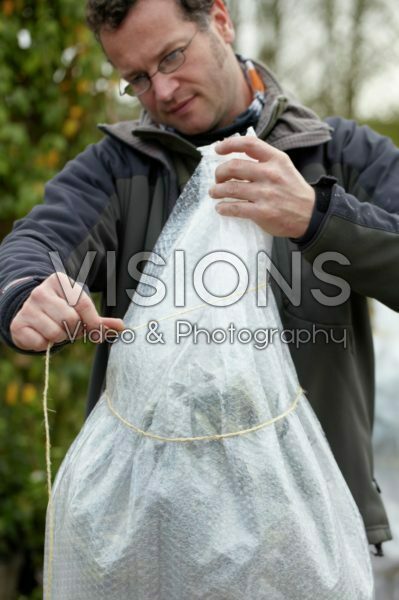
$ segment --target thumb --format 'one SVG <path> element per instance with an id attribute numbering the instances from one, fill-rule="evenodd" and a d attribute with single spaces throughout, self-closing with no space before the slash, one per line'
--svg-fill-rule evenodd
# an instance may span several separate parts
<path id="1" fill-rule="evenodd" d="M 108 329 L 112 329 L 120 332 L 124 330 L 125 329 L 125 325 L 122 319 L 117 318 L 105 317 L 100 317 L 100 322 L 104 327 Z"/>
<path id="2" fill-rule="evenodd" d="M 126 328 L 122 320 L 118 318 L 104 317 L 99 317 L 99 323 L 98 327 L 94 330 L 96 337 L 94 340 L 92 332 L 92 341 L 97 344 L 102 342 L 107 341 L 113 340 L 117 332 L 121 332 Z"/>

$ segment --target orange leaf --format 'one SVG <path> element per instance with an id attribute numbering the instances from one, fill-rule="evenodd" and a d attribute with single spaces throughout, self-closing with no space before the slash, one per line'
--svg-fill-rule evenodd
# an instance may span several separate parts
<path id="1" fill-rule="evenodd" d="M 70 108 L 70 118 L 74 120 L 79 120 L 83 115 L 84 111 L 82 107 L 78 105 L 75 105 Z"/>
<path id="2" fill-rule="evenodd" d="M 19 387 L 18 383 L 14 382 L 9 382 L 6 388 L 5 397 L 5 403 L 9 406 L 13 406 L 16 404 L 18 399 Z"/>
<path id="3" fill-rule="evenodd" d="M 22 393 L 22 402 L 25 404 L 30 404 L 35 400 L 37 396 L 37 392 L 36 387 L 32 384 L 28 383 L 23 386 Z"/>
<path id="4" fill-rule="evenodd" d="M 2 10 L 5 16 L 11 16 L 13 13 L 15 9 L 15 6 L 13 0 L 4 0 L 2 4 Z"/>
<path id="5" fill-rule="evenodd" d="M 65 136 L 65 137 L 70 138 L 74 137 L 77 133 L 79 129 L 79 122 L 75 120 L 71 119 L 67 119 L 64 124 L 63 127 L 62 131 Z"/>

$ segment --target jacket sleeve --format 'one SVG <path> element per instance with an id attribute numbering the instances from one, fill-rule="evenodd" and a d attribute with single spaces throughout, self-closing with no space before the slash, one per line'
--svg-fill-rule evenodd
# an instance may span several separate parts
<path id="1" fill-rule="evenodd" d="M 301 248 L 305 259 L 312 262 L 323 253 L 335 253 L 322 269 L 347 281 L 352 291 L 361 295 L 374 298 L 395 310 L 399 309 L 399 149 L 394 146 L 390 139 L 379 135 L 366 126 L 358 126 L 354 122 L 332 117 L 328 122 L 334 128 L 332 140 L 326 146 L 328 170 L 339 182 L 333 186 L 328 208 L 315 236 Z"/>
<path id="2" fill-rule="evenodd" d="M 120 208 L 117 191 L 117 179 L 128 177 L 132 168 L 128 148 L 125 152 L 121 144 L 107 137 L 98 144 L 89 147 L 70 163 L 52 180 L 46 185 L 44 203 L 35 207 L 26 217 L 16 222 L 12 231 L 4 240 L 0 248 L 0 335 L 8 345 L 13 346 L 9 331 L 11 320 L 34 288 L 56 270 L 50 257 L 50 252 L 57 252 L 68 275 L 76 279 L 88 251 L 93 261 L 85 282 L 91 291 L 104 290 L 106 283 L 106 250 L 118 251 L 118 228 L 120 221 Z"/>

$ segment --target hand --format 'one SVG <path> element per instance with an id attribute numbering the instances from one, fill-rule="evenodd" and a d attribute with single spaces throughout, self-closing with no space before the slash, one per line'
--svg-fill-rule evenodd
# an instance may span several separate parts
<path id="1" fill-rule="evenodd" d="M 49 344 L 59 343 L 69 339 L 78 328 L 78 337 L 83 336 L 83 325 L 87 331 L 113 329 L 121 332 L 124 328 L 123 320 L 114 318 L 107 318 L 99 316 L 94 304 L 86 292 L 78 284 L 72 288 L 71 279 L 64 273 L 54 273 L 35 288 L 11 322 L 10 330 L 12 339 L 15 345 L 23 350 L 42 351 L 46 350 Z M 77 302 L 77 295 L 82 292 Z M 99 334 L 98 341 L 102 341 Z"/>
<path id="2" fill-rule="evenodd" d="M 254 137 L 244 136 L 227 139 L 216 145 L 216 150 L 220 155 L 235 152 L 245 153 L 258 162 L 241 159 L 232 159 L 218 166 L 215 173 L 216 184 L 209 192 L 214 199 L 230 198 L 241 200 L 241 202 L 221 202 L 215 207 L 220 214 L 251 219 L 266 231 L 275 236 L 296 238 L 302 236 L 308 228 L 315 203 L 315 191 L 296 169 L 287 154 Z"/>

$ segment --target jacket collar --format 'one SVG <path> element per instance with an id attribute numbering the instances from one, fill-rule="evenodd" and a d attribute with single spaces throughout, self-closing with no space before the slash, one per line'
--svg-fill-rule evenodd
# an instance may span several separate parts
<path id="1" fill-rule="evenodd" d="M 297 101 L 293 95 L 284 92 L 273 73 L 262 64 L 255 62 L 256 68 L 261 75 L 267 89 L 265 105 L 259 120 L 256 132 L 259 137 L 275 147 L 284 151 L 317 145 L 328 142 L 331 138 L 331 128 L 318 117 L 314 112 Z"/>
<path id="2" fill-rule="evenodd" d="M 266 87 L 265 105 L 261 114 L 256 131 L 259 138 L 263 139 L 275 147 L 284 151 L 317 145 L 325 143 L 331 139 L 331 128 L 312 111 L 295 100 L 294 96 L 284 93 L 273 73 L 262 64 L 255 62 L 256 67 L 261 75 Z M 148 114 L 143 110 L 139 120 L 120 122 L 112 125 L 102 124 L 98 127 L 105 133 L 119 140 L 142 153 L 159 160 L 166 166 L 170 167 L 170 160 L 165 156 L 164 147 L 170 152 L 178 153 L 200 161 L 201 155 L 197 148 L 178 134 L 164 129 L 152 122 Z"/>

